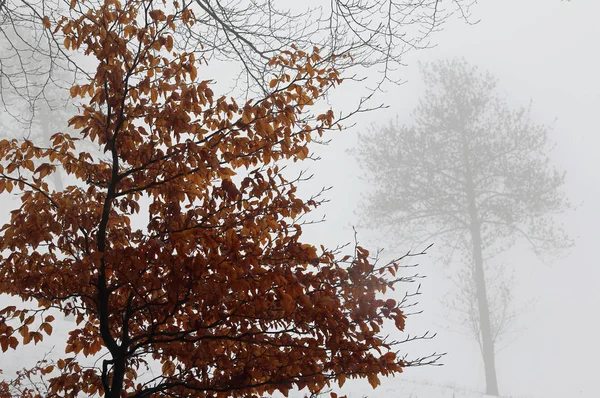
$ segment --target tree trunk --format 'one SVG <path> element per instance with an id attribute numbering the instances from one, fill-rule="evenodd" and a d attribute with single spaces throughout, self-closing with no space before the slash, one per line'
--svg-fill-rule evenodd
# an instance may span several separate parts
<path id="1" fill-rule="evenodd" d="M 486 394 L 495 396 L 499 395 L 498 385 L 495 364 L 495 352 L 494 341 L 492 336 L 489 307 L 485 277 L 483 261 L 481 230 L 481 224 L 475 198 L 475 192 L 472 173 L 467 169 L 467 196 L 469 208 L 470 222 L 470 230 L 473 247 L 473 266 L 479 317 L 481 351 L 483 359 L 486 383 Z"/>
<path id="2" fill-rule="evenodd" d="M 473 259 L 474 275 L 478 308 L 480 332 L 480 346 L 483 360 L 486 383 L 486 394 L 494 396 L 498 396 L 499 392 L 495 364 L 495 353 L 494 340 L 492 336 L 489 307 L 483 262 L 482 242 L 481 231 L 481 222 L 476 201 L 476 194 L 474 178 L 470 160 L 468 142 L 464 134 L 462 136 L 462 144 L 465 172 L 466 193 L 470 223 L 469 227 L 473 246 Z"/>
<path id="3" fill-rule="evenodd" d="M 481 349 L 484 366 L 486 382 L 486 394 L 495 396 L 499 395 L 498 385 L 495 364 L 495 352 L 494 341 L 492 335 L 488 302 L 483 263 L 481 234 L 479 222 L 475 220 L 471 225 L 471 234 L 473 246 L 473 261 L 479 317 L 481 336 Z"/>

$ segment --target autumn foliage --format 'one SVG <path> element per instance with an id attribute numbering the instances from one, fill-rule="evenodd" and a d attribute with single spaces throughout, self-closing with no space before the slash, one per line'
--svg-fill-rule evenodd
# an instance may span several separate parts
<path id="1" fill-rule="evenodd" d="M 387 320 L 403 331 L 405 317 L 398 303 L 381 295 L 395 283 L 396 263 L 376 268 L 365 249 L 356 246 L 354 255 L 339 259 L 334 252 L 303 243 L 299 218 L 320 204 L 297 196 L 296 181 L 285 177 L 280 161 L 307 159 L 311 138 L 337 126 L 333 111 L 312 115 L 311 106 L 324 92 L 341 82 L 339 74 L 320 58 L 318 48 L 309 54 L 294 47 L 271 60 L 270 67 L 283 71 L 270 82 L 271 91 L 262 97 L 241 103 L 213 92 L 210 80 L 202 80 L 198 69 L 203 61 L 190 52 L 175 50 L 174 39 L 178 25 L 200 23 L 186 4 L 107 0 L 100 4 L 72 0 L 70 11 L 54 21 L 44 17 L 43 24 L 69 51 L 86 55 L 96 63 L 89 80 L 71 88 L 71 95 L 79 100 L 79 113 L 68 122 L 77 133 L 56 133 L 47 149 L 30 141 L 0 140 L 0 192 L 20 192 L 21 204 L 0 232 L 0 292 L 39 304 L 37 311 L 14 307 L 0 308 L 0 345 L 3 351 L 39 341 L 53 332 L 53 316 L 44 311 L 51 308 L 76 316 L 63 357 L 37 369 L 48 381 L 47 396 L 166 397 L 254 397 L 297 388 L 318 392 L 332 382 L 342 384 L 349 377 L 365 377 L 376 387 L 379 376 L 400 372 L 404 365 L 379 330 Z M 60 193 L 49 188 L 48 180 L 59 165 L 73 182 Z M 101 154 L 80 150 L 79 141 L 95 142 L 101 149 Z M 82 366 L 81 359 L 106 354 L 93 366 Z M 146 364 L 163 370 L 161 375 L 145 376 Z"/>

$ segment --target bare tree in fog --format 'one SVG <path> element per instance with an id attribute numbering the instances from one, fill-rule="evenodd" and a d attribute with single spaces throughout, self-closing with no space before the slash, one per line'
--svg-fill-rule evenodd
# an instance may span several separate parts
<path id="1" fill-rule="evenodd" d="M 21 130 L 13 135 L 26 136 L 31 129 L 34 119 L 42 120 L 37 113 L 48 107 L 51 113 L 60 109 L 59 98 L 63 99 L 68 96 L 68 90 L 73 83 L 78 67 L 64 52 L 63 43 L 58 43 L 42 23 L 42 17 L 56 13 L 61 7 L 61 0 L 40 0 L 34 1 L 6 0 L 0 2 L 0 102 L 2 106 L 1 116 L 5 123 L 11 125 L 12 130 Z"/>
<path id="2" fill-rule="evenodd" d="M 401 80 L 398 72 L 407 51 L 427 47 L 432 33 L 440 30 L 444 22 L 454 13 L 469 22 L 470 8 L 476 0 L 452 0 L 448 3 L 435 0 L 408 1 L 404 0 L 336 0 L 328 2 L 291 2 L 287 0 L 223 0 L 219 1 L 197 0 L 183 0 L 182 7 L 191 10 L 200 22 L 190 27 L 179 26 L 174 45 L 178 50 L 195 53 L 197 60 L 234 62 L 239 66 L 238 87 L 270 92 L 269 84 L 274 71 L 269 61 L 294 45 L 301 49 L 312 51 L 314 45 L 320 49 L 323 62 L 331 64 L 348 79 L 364 77 L 369 67 L 370 87 L 375 89 L 385 82 Z M 37 101 L 44 98 L 46 86 L 57 83 L 54 72 L 60 69 L 75 71 L 89 78 L 88 70 L 65 52 L 60 33 L 52 34 L 43 28 L 43 21 L 52 26 L 71 5 L 71 0 L 0 0 L 0 95 L 11 93 L 29 101 Z M 92 8 L 103 2 L 92 0 L 74 7 Z M 30 77 L 46 77 L 32 86 Z M 23 36 L 24 30 L 32 33 Z"/>
<path id="3" fill-rule="evenodd" d="M 422 65 L 422 73 L 427 89 L 412 115 L 414 122 L 411 126 L 402 125 L 396 120 L 360 136 L 358 146 L 354 152 L 374 188 L 367 196 L 362 208 L 365 221 L 379 228 L 385 224 L 393 231 L 395 240 L 428 243 L 434 241 L 442 241 L 449 252 L 460 250 L 472 263 L 463 273 L 462 298 L 474 308 L 471 318 L 477 331 L 485 370 L 486 393 L 498 396 L 498 385 L 495 367 L 495 340 L 506 324 L 502 319 L 502 297 L 490 297 L 487 259 L 511 246 L 516 239 L 525 239 L 537 253 L 559 250 L 571 244 L 562 229 L 553 222 L 552 215 L 568 208 L 568 203 L 561 191 L 565 176 L 552 166 L 547 155 L 549 148 L 548 127 L 531 121 L 529 108 L 512 109 L 496 92 L 496 79 L 488 73 L 482 72 L 461 58 Z"/>
<path id="4" fill-rule="evenodd" d="M 45 146 L 49 145 L 51 136 L 57 132 L 66 130 L 68 121 L 75 111 L 68 89 L 74 81 L 76 69 L 69 59 L 63 56 L 45 27 L 35 19 L 53 11 L 60 5 L 56 2 L 28 3 L 18 2 L 4 2 L 0 8 L 0 100 L 2 112 L 0 112 L 0 135 L 21 140 L 30 140 Z M 64 184 L 60 168 L 53 176 L 54 187 L 61 192 Z"/>
<path id="5" fill-rule="evenodd" d="M 190 44 L 206 58 L 215 58 L 238 61 L 242 66 L 239 79 L 256 88 L 267 88 L 272 75 L 268 64 L 269 60 L 293 44 L 302 49 L 316 46 L 322 49 L 321 55 L 347 78 L 366 76 L 367 67 L 371 77 L 368 82 L 373 89 L 386 82 L 402 80 L 398 74 L 407 51 L 425 48 L 430 44 L 431 34 L 439 30 L 447 19 L 454 13 L 469 22 L 470 8 L 476 0 L 452 0 L 448 2 L 437 0 L 345 0 L 292 2 L 288 0 L 257 0 L 249 1 L 229 0 L 221 1 L 191 0 L 189 5 L 204 23 L 185 32 L 181 44 L 188 49 Z M 342 58 L 342 54 L 350 54 L 352 58 Z"/>

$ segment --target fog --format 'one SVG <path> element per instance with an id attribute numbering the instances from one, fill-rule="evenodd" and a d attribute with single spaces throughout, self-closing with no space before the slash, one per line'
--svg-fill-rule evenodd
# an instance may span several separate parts
<path id="1" fill-rule="evenodd" d="M 572 246 L 557 253 L 536 256 L 525 241 L 519 240 L 489 261 L 514 273 L 512 308 L 518 313 L 501 343 L 496 346 L 496 365 L 500 395 L 532 398 L 553 397 L 592 397 L 597 395 L 598 366 L 596 360 L 600 355 L 600 343 L 595 336 L 599 326 L 596 315 L 600 300 L 600 273 L 595 254 L 600 234 L 600 180 L 598 150 L 597 118 L 600 107 L 600 55 L 598 51 L 600 3 L 590 0 L 561 1 L 557 0 L 503 1 L 480 1 L 471 8 L 470 24 L 456 15 L 431 37 L 431 48 L 406 53 L 401 71 L 402 84 L 387 83 L 372 99 L 372 104 L 384 104 L 384 108 L 354 115 L 350 129 L 329 134 L 330 143 L 312 147 L 321 160 L 301 165 L 315 176 L 300 187 L 305 196 L 317 192 L 323 187 L 332 187 L 325 193 L 328 200 L 313 216 L 316 221 L 324 216 L 326 221 L 305 228 L 306 240 L 331 247 L 353 241 L 356 233 L 361 244 L 373 251 L 383 248 L 382 257 L 389 259 L 413 250 L 417 252 L 432 244 L 426 255 L 409 260 L 420 265 L 404 272 L 425 276 L 411 285 L 400 287 L 396 295 L 401 298 L 405 288 L 412 292 L 421 283 L 416 310 L 423 313 L 408 316 L 407 329 L 411 334 L 436 333 L 435 338 L 402 345 L 401 350 L 413 356 L 445 352 L 440 365 L 409 368 L 393 379 L 383 379 L 380 387 L 372 392 L 367 381 L 354 381 L 341 390 L 353 397 L 405 396 L 426 397 L 477 396 L 485 390 L 485 378 L 480 350 L 475 340 L 466 335 L 457 314 L 448 307 L 449 298 L 457 291 L 452 279 L 461 268 L 460 260 L 445 261 L 450 249 L 441 239 L 410 245 L 386 229 L 364 225 L 359 208 L 373 186 L 364 176 L 364 170 L 351 150 L 359 145 L 358 134 L 366 135 L 397 118 L 400 124 L 413 125 L 411 113 L 423 97 L 425 88 L 418 64 L 459 57 L 483 71 L 488 71 L 498 80 L 496 91 L 512 109 L 531 105 L 530 121 L 549 126 L 549 139 L 557 145 L 548 154 L 553 167 L 566 172 L 565 183 L 561 190 L 572 206 L 554 217 L 573 241 Z M 332 92 L 328 102 L 334 109 L 351 109 L 365 92 L 358 82 Z M 18 354 L 1 354 L 0 367 L 10 370 L 18 368 Z M 228 75 L 214 78 L 228 84 Z"/>
<path id="2" fill-rule="evenodd" d="M 514 107 L 532 105 L 531 117 L 535 122 L 552 125 L 549 137 L 556 145 L 550 156 L 555 166 L 566 171 L 565 192 L 574 208 L 558 217 L 575 244 L 558 257 L 540 259 L 521 241 L 501 256 L 503 262 L 514 265 L 515 277 L 515 307 L 521 310 L 506 344 L 497 354 L 497 370 L 501 394 L 532 397 L 595 396 L 597 375 L 595 360 L 600 353 L 600 343 L 593 337 L 599 325 L 594 314 L 600 301 L 600 275 L 594 253 L 598 240 L 599 201 L 600 197 L 596 133 L 600 80 L 597 73 L 600 63 L 595 44 L 600 32 L 594 16 L 599 7 L 592 1 L 559 2 L 535 1 L 524 2 L 504 1 L 500 2 L 481 2 L 472 9 L 474 25 L 465 24 L 463 20 L 452 20 L 434 37 L 435 48 L 409 54 L 404 72 L 406 83 L 397 87 L 389 87 L 382 100 L 390 107 L 364 116 L 355 128 L 336 137 L 321 155 L 323 159 L 316 168 L 316 185 L 334 181 L 330 203 L 326 205 L 327 227 L 312 232 L 321 239 L 351 239 L 351 226 L 357 223 L 357 208 L 366 189 L 365 182 L 358 179 L 361 172 L 354 158 L 343 150 L 357 145 L 356 135 L 372 123 L 381 124 L 396 116 L 404 123 L 411 124 L 410 113 L 424 92 L 417 63 L 463 56 L 468 62 L 492 73 L 498 80 L 497 90 Z M 484 390 L 483 366 L 476 342 L 453 329 L 447 320 L 453 317 L 444 304 L 445 295 L 452 287 L 447 266 L 435 255 L 448 249 L 435 244 L 427 257 L 421 258 L 419 272 L 426 275 L 419 301 L 424 314 L 409 318 L 408 322 L 438 333 L 437 337 L 426 344 L 436 351 L 447 352 L 442 367 L 407 370 L 404 374 L 407 378 Z M 401 248 L 374 231 L 359 230 L 360 238 L 371 247 L 387 247 L 389 251 L 403 252 Z"/>

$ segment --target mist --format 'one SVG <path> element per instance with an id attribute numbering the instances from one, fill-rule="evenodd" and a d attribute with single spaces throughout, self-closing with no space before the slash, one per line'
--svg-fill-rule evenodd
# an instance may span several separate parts
<path id="1" fill-rule="evenodd" d="M 494 92 L 510 110 L 529 109 L 527 117 L 531 124 L 545 126 L 549 145 L 542 152 L 549 160 L 550 167 L 566 174 L 557 190 L 569 204 L 558 211 L 545 212 L 564 232 L 564 238 L 536 254 L 527 240 L 518 236 L 484 260 L 487 276 L 502 271 L 510 293 L 510 319 L 494 349 L 497 380 L 500 396 L 529 398 L 564 397 L 592 397 L 597 395 L 597 358 L 600 354 L 600 342 L 594 337 L 599 325 L 594 315 L 600 302 L 600 273 L 595 254 L 600 234 L 600 179 L 598 153 L 597 115 L 600 108 L 600 56 L 597 49 L 600 27 L 597 21 L 600 4 L 590 0 L 568 1 L 526 1 L 506 0 L 501 2 L 478 2 L 472 5 L 467 21 L 458 12 L 432 34 L 428 48 L 408 52 L 402 60 L 403 66 L 395 72 L 402 82 L 387 82 L 375 92 L 358 81 L 344 83 L 327 97 L 327 105 L 338 111 L 353 110 L 363 95 L 374 94 L 368 101 L 373 110 L 354 115 L 344 131 L 328 132 L 326 144 L 311 147 L 319 161 L 299 165 L 289 164 L 290 174 L 305 169 L 314 177 L 300 186 L 301 193 L 307 197 L 329 187 L 324 196 L 328 201 L 310 216 L 317 222 L 304 228 L 304 239 L 311 243 L 333 247 L 357 240 L 374 253 L 380 250 L 383 262 L 411 252 L 424 254 L 402 260 L 403 265 L 417 265 L 401 270 L 406 275 L 419 275 L 390 296 L 400 300 L 408 291 L 412 303 L 406 323 L 410 335 L 427 337 L 401 345 L 400 350 L 414 356 L 445 353 L 435 365 L 409 367 L 393 378 L 383 378 L 380 386 L 375 390 L 364 380 L 350 380 L 339 391 L 351 397 L 483 397 L 486 390 L 486 377 L 480 346 L 452 300 L 462 296 L 456 282 L 462 280 L 472 258 L 461 256 L 448 240 L 437 236 L 414 238 L 364 212 L 364 205 L 377 186 L 374 175 L 370 177 L 356 152 L 364 142 L 393 122 L 400 126 L 415 126 L 414 111 L 428 94 L 421 68 L 443 61 L 459 59 L 496 79 Z M 61 352 L 63 347 L 58 325 L 53 338 L 27 350 L 0 354 L 0 366 L 8 375 L 26 364 L 25 358 L 51 350 Z M 233 87 L 227 67 L 207 67 L 219 87 Z M 0 199 L 2 208 L 15 208 L 16 200 L 3 195 Z M 375 66 L 364 71 L 375 79 L 380 70 Z M 5 212 L 0 219 L 6 223 L 11 215 Z M 2 295 L 2 303 L 8 305 L 13 301 Z M 68 328 L 72 320 L 60 319 Z M 406 339 L 406 334 L 396 334 L 395 338 Z M 291 392 L 291 396 L 304 396 L 299 392 Z M 390 186 L 390 202 L 395 200 Z"/>
<path id="2" fill-rule="evenodd" d="M 360 212 L 358 208 L 369 189 L 369 182 L 359 178 L 363 173 L 355 158 L 341 150 L 357 147 L 357 134 L 367 135 L 372 126 L 385 127 L 391 119 L 410 126 L 413 121 L 410 114 L 424 95 L 424 85 L 420 76 L 418 64 L 462 57 L 472 65 L 489 72 L 498 80 L 497 91 L 512 108 L 531 106 L 531 120 L 550 126 L 549 138 L 555 145 L 548 154 L 553 165 L 567 173 L 563 191 L 573 207 L 569 210 L 553 217 L 573 240 L 574 246 L 559 253 L 540 259 L 521 239 L 493 260 L 514 272 L 513 306 L 518 313 L 504 343 L 498 347 L 496 357 L 498 378 L 501 395 L 531 397 L 595 396 L 596 372 L 595 359 L 600 352 L 600 344 L 590 335 L 599 326 L 593 314 L 600 301 L 598 290 L 600 276 L 593 253 L 597 242 L 600 192 L 595 134 L 595 110 L 599 104 L 597 68 L 600 62 L 593 45 L 600 32 L 592 17 L 598 6 L 591 2 L 521 2 L 478 3 L 472 10 L 471 25 L 454 19 L 435 35 L 435 48 L 409 54 L 404 74 L 406 83 L 388 88 L 382 100 L 388 108 L 365 115 L 356 127 L 333 138 L 329 147 L 323 149 L 321 165 L 315 166 L 317 180 L 323 184 L 334 180 L 330 203 L 326 205 L 328 227 L 346 225 L 335 233 L 327 231 L 312 231 L 321 238 L 352 236 L 351 225 L 357 225 Z M 437 332 L 436 339 L 427 343 L 433 351 L 447 352 L 441 367 L 409 369 L 402 376 L 419 383 L 461 387 L 484 392 L 485 381 L 481 356 L 476 342 L 464 334 L 453 320 L 458 314 L 450 312 L 444 302 L 455 287 L 451 280 L 457 269 L 445 263 L 443 257 L 450 249 L 432 239 L 433 246 L 425 257 L 419 259 L 419 272 L 425 275 L 419 307 L 424 313 L 408 318 L 422 329 Z M 372 247 L 384 247 L 389 255 L 408 250 L 387 233 L 373 229 L 359 229 L 359 236 Z M 418 396 L 447 396 L 442 391 L 416 388 L 406 387 Z M 402 381 L 395 378 L 393 392 L 401 391 Z M 459 390 L 456 396 L 469 396 L 467 392 Z"/>

